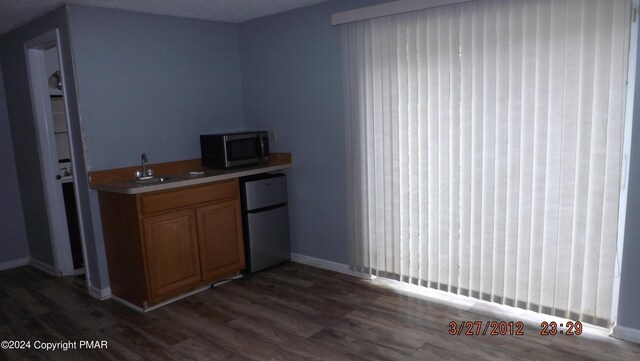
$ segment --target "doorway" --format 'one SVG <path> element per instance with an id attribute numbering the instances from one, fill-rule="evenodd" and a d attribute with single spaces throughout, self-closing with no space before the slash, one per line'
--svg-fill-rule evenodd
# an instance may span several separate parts
<path id="1" fill-rule="evenodd" d="M 58 30 L 54 29 L 25 43 L 25 49 L 34 115 L 42 178 L 54 265 L 48 265 L 32 261 L 32 265 L 54 275 L 63 276 L 84 274 L 85 253 L 77 202 L 78 193 L 76 187 L 77 176 L 74 171 L 71 141 L 69 134 L 70 125 L 64 88 L 62 59 L 58 45 L 60 43 Z"/>

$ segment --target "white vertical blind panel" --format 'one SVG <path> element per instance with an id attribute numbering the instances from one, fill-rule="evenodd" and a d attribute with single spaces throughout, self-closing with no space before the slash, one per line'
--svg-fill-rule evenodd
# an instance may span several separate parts
<path id="1" fill-rule="evenodd" d="M 473 152 L 472 144 L 472 103 L 471 88 L 473 83 L 472 70 L 472 58 L 468 54 L 462 55 L 462 49 L 470 49 L 472 41 L 472 29 L 471 24 L 473 12 L 472 7 L 468 6 L 460 9 L 460 69 L 461 79 L 458 91 L 460 95 L 460 128 L 461 132 L 459 145 L 460 149 L 459 163 L 460 167 L 460 200 L 459 204 L 461 221 L 459 233 L 460 265 L 460 274 L 458 280 L 460 294 L 470 297 L 472 266 L 472 260 L 473 256 L 471 242 L 472 179 L 471 164 Z"/>
<path id="2" fill-rule="evenodd" d="M 418 122 L 418 118 L 426 118 L 426 90 L 423 86 L 427 75 L 424 68 L 417 66 L 425 61 L 426 49 L 425 32 L 419 28 L 425 21 L 418 19 L 426 15 L 422 13 L 409 13 L 402 17 L 406 22 L 408 31 L 406 40 L 407 51 L 408 75 L 408 93 L 411 105 L 408 110 L 408 119 L 407 137 L 403 140 L 408 142 L 406 149 L 408 153 L 406 167 L 401 169 L 407 172 L 408 183 L 408 188 L 404 190 L 408 194 L 407 201 L 404 205 L 408 211 L 411 258 L 411 269 L 410 282 L 418 284 L 424 278 L 425 268 L 425 263 L 420 260 L 427 255 L 426 249 L 428 245 L 420 241 L 420 234 L 427 229 L 422 227 L 428 223 L 422 220 L 427 216 L 426 210 L 421 208 L 422 198 L 426 196 L 426 186 L 422 182 L 427 180 L 423 172 L 426 168 L 420 165 L 427 160 L 422 152 L 423 143 L 427 141 L 425 124 Z"/>
<path id="3" fill-rule="evenodd" d="M 460 267 L 462 261 L 460 255 L 460 224 L 461 220 L 460 197 L 460 154 L 461 120 L 460 110 L 461 96 L 460 92 L 455 90 L 460 88 L 461 76 L 459 51 L 460 37 L 460 7 L 451 7 L 450 21 L 446 30 L 450 35 L 448 41 L 448 61 L 450 65 L 450 73 L 449 80 L 450 96 L 447 110 L 450 115 L 449 151 L 450 155 L 449 162 L 450 166 L 449 203 L 449 214 L 450 220 L 448 234 L 449 250 L 448 279 L 444 280 L 450 292 L 458 292 L 459 287 Z"/>
<path id="4" fill-rule="evenodd" d="M 437 106 L 438 132 L 435 137 L 440 140 L 438 156 L 438 201 L 436 214 L 441 217 L 437 221 L 439 228 L 437 250 L 437 276 L 435 280 L 439 289 L 447 290 L 449 285 L 449 270 L 448 266 L 451 261 L 450 256 L 449 236 L 450 212 L 450 194 L 449 189 L 451 181 L 449 161 L 450 157 L 450 130 L 451 120 L 449 108 L 450 98 L 450 66 L 451 62 L 448 49 L 451 33 L 449 26 L 451 20 L 450 7 L 442 7 L 434 10 L 436 27 L 438 61 L 436 70 L 438 75 L 436 81 L 438 86 L 437 93 L 439 94 Z"/>
<path id="5" fill-rule="evenodd" d="M 603 325 L 610 323 L 616 236 L 630 11 L 630 1 L 583 0 L 479 0 L 471 2 L 353 23 L 343 27 L 349 208 L 350 263 L 356 270 L 509 305 Z"/>
<path id="6" fill-rule="evenodd" d="M 483 163 L 482 150 L 483 146 L 482 141 L 483 124 L 482 113 L 483 85 L 483 77 L 484 60 L 482 54 L 483 46 L 484 6 L 482 2 L 471 3 L 472 10 L 471 23 L 471 39 L 469 48 L 461 48 L 462 57 L 471 57 L 469 65 L 472 79 L 469 89 L 471 93 L 471 161 L 469 165 L 471 174 L 471 216 L 470 238 L 471 244 L 470 275 L 470 296 L 480 298 L 482 267 L 481 257 L 483 248 L 488 246 L 482 244 L 482 169 Z M 433 147 L 431 151 L 437 151 Z"/>
<path id="7" fill-rule="evenodd" d="M 577 147 L 575 176 L 573 231 L 570 261 L 569 302 L 570 318 L 577 318 L 581 315 L 583 282 L 581 282 L 584 270 L 585 242 L 587 228 L 586 213 L 588 201 L 589 179 L 589 163 L 591 146 L 590 142 L 591 134 L 591 117 L 593 94 L 594 54 L 596 14 L 596 9 L 593 3 L 588 4 L 585 2 L 582 9 L 580 49 L 577 54 L 580 58 L 577 92 L 579 92 L 577 108 L 577 136 L 576 143 Z"/>
<path id="8" fill-rule="evenodd" d="M 515 294 L 516 307 L 527 308 L 529 297 L 530 257 L 532 209 L 532 193 L 534 156 L 533 158 L 535 114 L 535 60 L 537 55 L 536 48 L 535 33 L 537 28 L 536 3 L 529 1 L 523 1 L 522 22 L 522 38 L 519 40 L 522 44 L 522 80 L 520 85 L 521 89 L 521 119 L 519 175 L 519 183 L 515 185 L 518 189 L 519 198 L 518 217 L 518 233 L 516 238 L 517 248 L 517 258 Z"/>
<path id="9" fill-rule="evenodd" d="M 543 232 L 542 236 L 545 241 L 542 252 L 540 285 L 541 291 L 539 304 L 543 313 L 552 314 L 555 295 L 556 279 L 557 272 L 564 272 L 556 270 L 559 243 L 558 234 L 559 226 L 559 208 L 561 203 L 560 182 L 563 175 L 562 160 L 562 140 L 565 123 L 552 119 L 562 119 L 564 85 L 566 37 L 567 4 L 562 2 L 551 2 L 549 9 L 549 35 L 556 34 L 550 38 L 549 55 L 549 64 L 553 66 L 548 71 L 549 90 L 547 97 L 548 101 L 547 132 L 546 172 L 545 208 L 543 217 Z"/>
<path id="10" fill-rule="evenodd" d="M 507 124 L 508 131 L 507 135 L 508 139 L 507 158 L 506 203 L 505 256 L 504 273 L 504 303 L 511 306 L 515 306 L 517 284 L 516 277 L 518 269 L 518 243 L 520 194 L 519 190 L 520 176 L 522 113 L 523 48 L 523 3 L 521 1 L 510 4 L 508 14 L 508 24 L 509 32 L 508 45 L 508 75 L 509 83 L 506 91 L 508 95 Z"/>
<path id="11" fill-rule="evenodd" d="M 479 261 L 481 277 L 480 284 L 480 293 L 482 299 L 489 301 L 493 282 L 493 261 L 494 239 L 493 229 L 494 223 L 495 176 L 496 156 L 495 150 L 496 142 L 495 132 L 496 126 L 496 89 L 497 71 L 496 67 L 497 51 L 487 51 L 487 46 L 491 44 L 495 46 L 497 41 L 496 26 L 495 1 L 488 0 L 480 3 L 485 5 L 481 15 L 483 25 L 478 36 L 482 38 L 479 53 L 482 58 L 482 68 L 476 70 L 482 74 L 482 83 L 477 86 L 483 88 L 482 95 L 476 100 L 480 113 L 479 124 L 482 147 L 478 155 L 481 165 L 481 182 L 482 186 L 478 197 L 481 205 L 480 221 L 481 227 L 480 241 L 481 247 L 481 252 Z"/>
<path id="12" fill-rule="evenodd" d="M 558 228 L 557 233 L 558 246 L 556 263 L 554 267 L 555 277 L 554 304 L 557 310 L 553 313 L 561 317 L 568 306 L 571 275 L 567 276 L 566 274 L 572 272 L 572 249 L 575 245 L 574 241 L 575 231 L 572 226 L 575 220 L 576 201 L 578 196 L 576 192 L 577 172 L 578 130 L 581 66 L 582 62 L 580 54 L 581 42 L 569 39 L 570 31 L 582 33 L 582 19 L 583 13 L 582 6 L 576 6 L 566 10 L 566 25 L 564 29 L 565 47 L 565 57 L 562 65 L 564 69 L 563 79 L 562 112 L 559 116 L 563 118 L 562 139 L 562 155 L 559 191 L 561 195 L 558 204 L 558 224 L 562 226 Z"/>
<path id="13" fill-rule="evenodd" d="M 589 166 L 588 175 L 589 186 L 587 193 L 586 225 L 585 240 L 585 252 L 582 260 L 583 268 L 583 277 L 591 282 L 584 282 L 581 298 L 581 316 L 591 317 L 596 312 L 595 307 L 598 286 L 597 282 L 598 268 L 590 265 L 598 265 L 599 251 L 598 246 L 601 239 L 601 229 L 603 214 L 603 185 L 605 176 L 602 172 L 605 164 L 606 151 L 606 109 L 608 105 L 607 99 L 609 95 L 608 77 L 610 72 L 608 68 L 610 57 L 610 35 L 605 34 L 602 30 L 611 28 L 609 13 L 610 7 L 599 3 L 596 7 L 596 19 L 593 25 L 596 29 L 595 34 L 595 47 L 601 46 L 602 51 L 596 51 L 594 55 L 593 90 L 593 103 L 591 109 L 591 130 L 589 142 L 590 149 L 588 162 Z"/>
<path id="14" fill-rule="evenodd" d="M 429 109 L 428 102 L 430 95 L 427 85 L 429 73 L 425 64 L 428 64 L 428 53 L 426 27 L 428 12 L 420 12 L 417 17 L 410 17 L 409 19 L 416 22 L 415 26 L 417 34 L 417 60 L 416 64 L 418 95 L 417 100 L 419 104 L 417 113 L 412 119 L 415 123 L 416 132 L 411 137 L 413 143 L 411 159 L 413 160 L 409 169 L 415 176 L 415 181 L 409 190 L 413 195 L 414 202 L 412 208 L 416 213 L 414 221 L 411 225 L 416 231 L 414 237 L 419 246 L 418 253 L 419 272 L 416 283 L 428 286 L 428 270 L 429 242 L 422 242 L 423 238 L 430 238 L 429 231 L 430 224 L 428 203 L 429 193 L 429 161 L 428 150 L 430 145 L 429 141 L 428 124 L 419 120 L 428 118 Z"/>
<path id="15" fill-rule="evenodd" d="M 495 196 L 493 206 L 494 211 L 493 236 L 493 251 L 492 276 L 493 280 L 490 292 L 492 296 L 491 301 L 504 303 L 504 292 L 506 273 L 511 271 L 505 270 L 506 254 L 506 228 L 507 194 L 507 190 L 508 144 L 508 129 L 509 125 L 508 118 L 509 92 L 509 54 L 508 50 L 509 22 L 509 12 L 510 6 L 499 6 L 495 3 L 495 15 L 497 19 L 496 24 L 496 56 L 495 67 L 496 71 L 495 112 L 495 177 L 494 190 Z"/>
<path id="16" fill-rule="evenodd" d="M 414 32 L 409 29 L 405 18 L 401 19 L 402 25 L 398 26 L 396 35 L 398 44 L 397 60 L 398 64 L 398 103 L 409 105 L 396 107 L 397 117 L 397 126 L 396 130 L 398 138 L 394 146 L 394 151 L 398 158 L 394 172 L 398 175 L 401 169 L 407 169 L 409 152 L 408 151 L 408 141 L 400 142 L 400 139 L 407 140 L 409 129 L 408 110 L 416 108 L 415 99 L 409 98 L 409 87 L 407 73 L 410 59 L 416 56 L 410 56 L 407 46 L 407 40 Z M 400 268 L 400 279 L 405 282 L 410 282 L 416 262 L 417 251 L 412 248 L 409 225 L 410 207 L 401 206 L 409 203 L 409 177 L 404 177 L 399 180 L 396 188 L 397 206 L 396 210 L 399 217 L 396 221 L 399 234 L 399 254 L 397 261 Z M 414 48 L 410 49 L 415 52 Z"/>

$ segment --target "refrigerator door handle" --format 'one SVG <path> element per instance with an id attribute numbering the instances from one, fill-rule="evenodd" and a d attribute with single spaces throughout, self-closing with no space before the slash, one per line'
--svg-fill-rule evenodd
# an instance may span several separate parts
<path id="1" fill-rule="evenodd" d="M 252 214 L 264 212 L 279 208 L 286 206 L 287 206 L 287 203 L 285 202 L 283 203 L 281 203 L 269 206 L 251 210 L 248 210 L 247 213 Z"/>

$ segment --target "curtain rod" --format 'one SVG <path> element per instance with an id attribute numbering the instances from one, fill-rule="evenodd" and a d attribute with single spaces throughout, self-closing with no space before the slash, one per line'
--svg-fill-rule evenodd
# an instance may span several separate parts
<path id="1" fill-rule="evenodd" d="M 470 1 L 473 0 L 399 0 L 345 11 L 331 14 L 331 25 L 334 26 L 364 20 L 408 12 L 443 6 Z"/>

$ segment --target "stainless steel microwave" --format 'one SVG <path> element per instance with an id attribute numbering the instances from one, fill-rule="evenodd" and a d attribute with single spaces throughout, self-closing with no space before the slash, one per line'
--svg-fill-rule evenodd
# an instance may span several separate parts
<path id="1" fill-rule="evenodd" d="M 249 132 L 201 135 L 200 140 L 202 160 L 204 166 L 217 169 L 261 163 L 269 160 L 269 154 L 268 131 L 255 131 Z"/>

